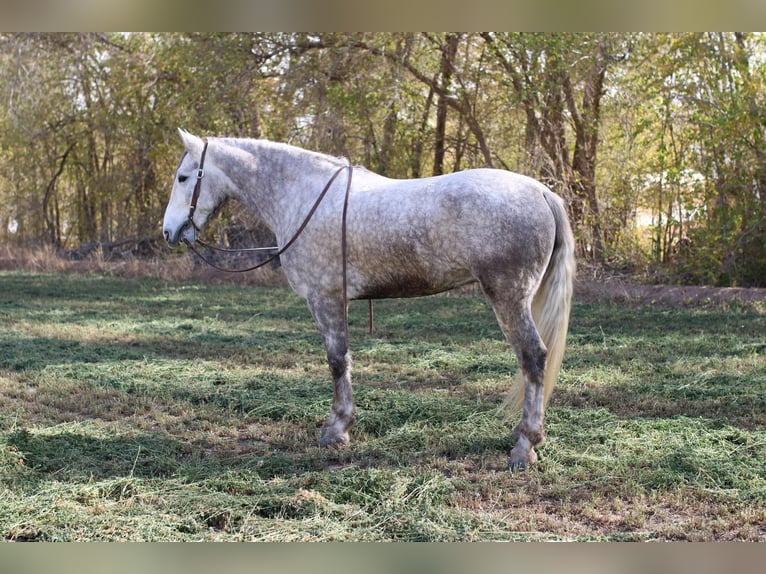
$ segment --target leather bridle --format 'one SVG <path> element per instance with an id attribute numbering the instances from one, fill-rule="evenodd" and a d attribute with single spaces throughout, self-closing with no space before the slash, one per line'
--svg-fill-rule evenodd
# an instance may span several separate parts
<path id="1" fill-rule="evenodd" d="M 205 174 L 204 169 L 204 164 L 209 141 L 205 138 L 198 169 L 197 169 L 195 186 L 193 191 L 186 225 L 192 226 L 196 232 L 194 241 L 206 248 L 221 252 L 235 253 L 248 251 L 273 250 L 277 249 L 277 252 L 255 266 L 241 269 L 231 269 L 222 267 L 211 261 L 200 253 L 188 239 L 181 239 L 199 258 L 212 267 L 221 271 L 232 273 L 239 273 L 251 271 L 267 265 L 285 252 L 295 242 L 306 227 L 334 182 L 343 170 L 348 170 L 342 217 L 341 236 L 341 247 L 344 272 L 344 291 L 345 293 L 346 258 L 347 253 L 346 236 L 348 200 L 352 181 L 353 166 L 349 165 L 343 166 L 337 169 L 325 185 L 301 224 L 291 238 L 286 242 L 282 248 L 274 247 L 242 248 L 233 249 L 219 247 L 203 241 L 198 236 L 200 230 L 193 221 L 193 217 L 196 211 L 201 189 L 201 184 Z"/>
<path id="2" fill-rule="evenodd" d="M 199 239 L 198 235 L 200 231 L 193 220 L 201 190 L 201 184 L 205 174 L 204 169 L 204 164 L 209 141 L 205 138 L 196 175 L 196 181 L 192 196 L 186 225 L 191 225 L 195 231 L 193 242 L 186 239 L 182 239 L 189 249 L 210 266 L 221 271 L 232 273 L 241 273 L 255 270 L 268 264 L 284 253 L 298 238 L 308 224 L 337 177 L 346 169 L 348 172 L 342 213 L 341 236 L 342 285 L 346 331 L 346 337 L 348 341 L 347 294 L 347 219 L 348 203 L 352 180 L 353 166 L 349 164 L 341 167 L 336 170 L 327 182 L 299 227 L 289 240 L 281 248 L 271 247 L 231 249 L 214 246 Z M 205 257 L 195 248 L 194 243 L 198 243 L 204 247 L 221 252 L 237 252 L 279 249 L 278 251 L 263 261 L 251 267 L 240 269 L 231 269 L 220 266 Z M 372 323 L 373 317 L 372 300 L 369 304 L 370 324 L 370 335 L 373 329 Z"/>
<path id="3" fill-rule="evenodd" d="M 190 210 L 188 216 L 188 221 L 196 231 L 199 231 L 193 220 L 193 217 L 196 210 L 201 188 L 201 183 L 204 176 L 204 164 L 208 146 L 208 141 L 205 137 L 203 148 L 201 154 L 200 161 L 196 176 L 196 180 L 190 204 Z"/>
<path id="4" fill-rule="evenodd" d="M 194 222 L 194 214 L 197 210 L 197 204 L 202 186 L 202 180 L 205 176 L 205 159 L 208 142 L 205 137 L 197 171 L 197 180 L 194 184 L 186 225 L 191 225 L 194 229 L 194 243 L 186 239 L 181 240 L 203 261 L 214 268 L 227 273 L 244 273 L 248 271 L 253 271 L 270 263 L 289 249 L 306 227 L 335 180 L 345 168 L 349 171 L 346 181 L 346 192 L 343 198 L 343 213 L 341 219 L 341 259 L 343 278 L 343 312 L 346 338 L 348 342 L 348 279 L 347 266 L 348 245 L 346 239 L 346 217 L 348 213 L 348 197 L 351 190 L 351 177 L 354 172 L 354 167 L 350 164 L 339 167 L 327 182 L 301 224 L 290 239 L 281 249 L 277 247 L 248 247 L 237 249 L 229 249 L 209 244 L 199 238 L 200 230 Z M 227 253 L 240 253 L 244 251 L 272 251 L 277 248 L 277 252 L 258 264 L 244 269 L 229 269 L 222 267 L 211 261 L 203 255 L 193 246 L 196 242 L 206 248 Z M 373 316 L 372 299 L 368 300 L 370 320 L 370 337 L 373 332 Z"/>

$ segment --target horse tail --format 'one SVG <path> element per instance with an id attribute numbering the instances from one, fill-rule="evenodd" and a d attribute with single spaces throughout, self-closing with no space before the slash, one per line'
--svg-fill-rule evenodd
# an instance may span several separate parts
<path id="1" fill-rule="evenodd" d="M 539 287 L 532 300 L 532 315 L 534 322 L 547 351 L 546 363 L 543 381 L 544 406 L 546 405 L 556 383 L 562 362 L 566 343 L 576 267 L 574 252 L 575 241 L 563 202 L 559 196 L 548 190 L 544 190 L 544 197 L 553 214 L 555 222 L 555 236 L 553 252 Z M 525 388 L 523 373 L 519 370 L 505 403 L 510 403 L 512 413 L 518 413 L 523 405 Z"/>

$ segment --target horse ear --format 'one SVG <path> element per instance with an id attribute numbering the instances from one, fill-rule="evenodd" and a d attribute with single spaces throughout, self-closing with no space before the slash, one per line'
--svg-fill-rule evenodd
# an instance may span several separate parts
<path id="1" fill-rule="evenodd" d="M 199 160 L 201 155 L 204 143 L 202 139 L 184 130 L 179 128 L 178 132 L 187 152 L 195 159 Z"/>

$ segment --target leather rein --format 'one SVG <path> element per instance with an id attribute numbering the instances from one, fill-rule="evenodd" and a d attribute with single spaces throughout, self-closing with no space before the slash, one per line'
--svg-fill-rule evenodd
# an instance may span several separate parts
<path id="1" fill-rule="evenodd" d="M 205 138 L 198 168 L 187 221 L 195 230 L 195 242 L 206 248 L 220 252 L 233 253 L 252 251 L 270 251 L 277 250 L 277 252 L 258 264 L 251 267 L 239 269 L 233 269 L 222 267 L 211 261 L 200 253 L 189 240 L 182 240 L 198 257 L 213 268 L 230 273 L 242 273 L 255 270 L 268 264 L 285 252 L 298 238 L 308 224 L 335 180 L 343 170 L 348 170 L 342 217 L 342 256 L 344 272 L 344 290 L 345 292 L 346 259 L 346 226 L 348 201 L 352 180 L 353 167 L 349 165 L 338 168 L 325 185 L 298 229 L 282 248 L 276 247 L 236 248 L 224 248 L 213 245 L 199 239 L 198 234 L 200 230 L 193 221 L 193 217 L 196 211 L 201 189 L 201 184 L 204 177 L 204 164 L 209 141 Z"/>
<path id="2" fill-rule="evenodd" d="M 268 250 L 278 249 L 276 253 L 270 256 L 265 260 L 253 266 L 241 269 L 230 269 L 218 265 L 202 255 L 188 239 L 182 240 L 200 259 L 215 269 L 230 273 L 242 273 L 255 270 L 270 263 L 285 252 L 298 238 L 308 224 L 332 185 L 341 172 L 348 170 L 342 215 L 341 236 L 342 284 L 347 341 L 348 340 L 347 313 L 347 219 L 348 203 L 352 180 L 353 166 L 348 164 L 337 169 L 327 182 L 301 224 L 291 238 L 281 248 L 271 247 L 233 249 L 214 246 L 199 239 L 198 235 L 200 231 L 193 220 L 201 190 L 201 184 L 204 177 L 204 164 L 208 146 L 208 141 L 205 137 L 188 216 L 188 222 L 195 230 L 195 242 L 206 248 L 221 252 L 238 252 Z M 369 303 L 370 323 L 370 335 L 373 330 L 372 320 L 373 314 L 371 299 Z"/>

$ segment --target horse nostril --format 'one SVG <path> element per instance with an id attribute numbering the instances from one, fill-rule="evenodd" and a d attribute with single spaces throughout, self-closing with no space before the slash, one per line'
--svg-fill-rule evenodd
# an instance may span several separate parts
<path id="1" fill-rule="evenodd" d="M 164 238 L 169 244 L 170 240 L 170 233 L 168 230 L 164 230 L 163 234 L 164 236 Z"/>

